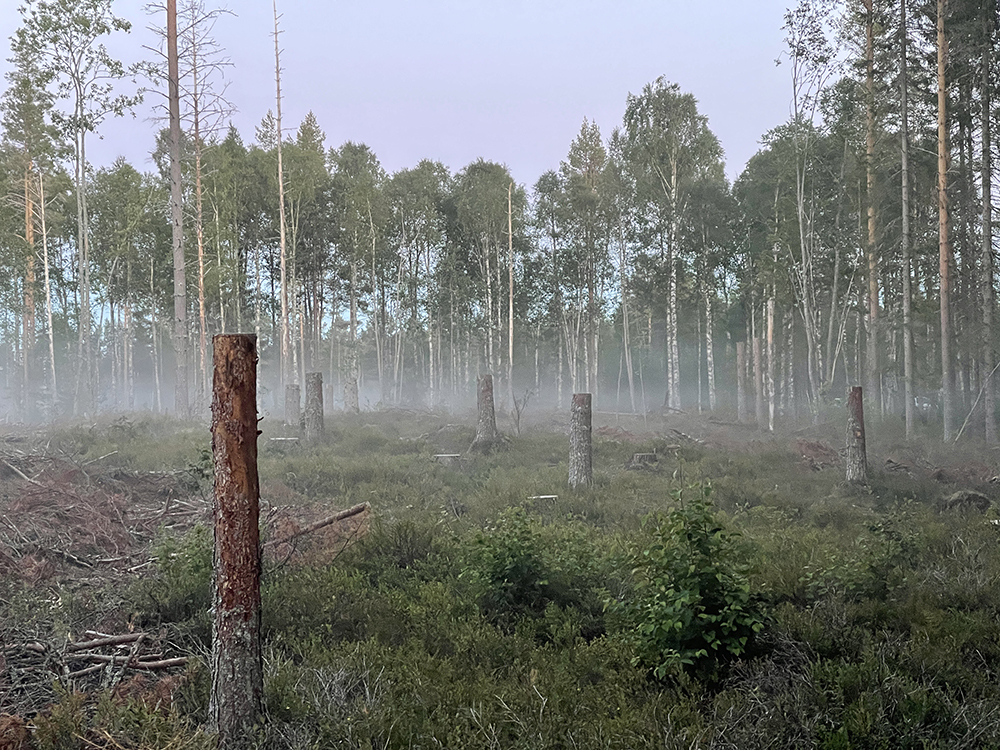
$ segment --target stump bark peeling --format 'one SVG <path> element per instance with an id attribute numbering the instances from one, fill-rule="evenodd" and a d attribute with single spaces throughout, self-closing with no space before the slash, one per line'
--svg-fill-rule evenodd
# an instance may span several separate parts
<path id="1" fill-rule="evenodd" d="M 260 633 L 260 585 L 261 559 L 259 533 L 259 482 L 257 465 L 256 336 L 247 334 L 215 335 L 212 416 L 212 443 L 215 467 L 214 494 L 214 515 L 212 685 L 210 704 L 210 718 L 219 738 L 218 748 L 226 750 L 251 746 L 254 730 L 262 714 L 263 684 Z"/>
<path id="2" fill-rule="evenodd" d="M 867 468 L 866 445 L 862 387 L 856 386 L 850 389 L 847 407 L 848 412 L 846 436 L 846 481 L 852 483 L 863 483 L 867 481 Z"/>

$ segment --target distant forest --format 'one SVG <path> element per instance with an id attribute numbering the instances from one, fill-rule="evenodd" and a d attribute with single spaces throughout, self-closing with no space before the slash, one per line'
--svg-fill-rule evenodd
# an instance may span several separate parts
<path id="1" fill-rule="evenodd" d="M 103 44 L 131 27 L 106 0 L 24 0 L 0 114 L 0 381 L 10 415 L 39 418 L 137 408 L 204 412 L 211 396 L 211 335 L 234 331 L 257 333 L 264 405 L 277 405 L 285 386 L 322 371 L 332 405 L 351 409 L 398 405 L 440 408 L 472 398 L 478 373 L 494 373 L 499 404 L 511 409 L 531 397 L 564 405 L 572 392 L 592 392 L 598 409 L 637 413 L 652 409 L 716 412 L 772 430 L 778 422 L 818 415 L 851 385 L 864 385 L 868 415 L 928 422 L 948 441 L 972 412 L 964 433 L 996 442 L 996 288 L 993 195 L 998 73 L 997 3 L 992 0 L 802 0 L 783 17 L 791 118 L 771 131 L 734 185 L 725 179 L 722 147 L 692 94 L 661 77 L 625 97 L 621 124 L 608 134 L 587 119 L 561 159 L 532 185 L 520 184 L 504 165 L 480 159 L 454 173 L 431 158 L 389 175 L 363 142 L 330 147 L 315 116 L 282 125 L 279 105 L 249 135 L 232 128 L 221 75 L 227 61 L 211 30 L 226 17 L 200 0 L 179 0 L 176 75 L 168 66 L 170 26 L 164 18 L 163 56 L 131 69 L 110 56 Z M 155 169 L 146 173 L 122 159 L 101 168 L 88 163 L 86 147 L 108 117 L 127 114 L 141 96 L 168 94 L 176 78 L 179 131 L 164 130 L 150 148 Z M 175 254 L 171 197 L 171 145 L 178 154 L 183 243 Z"/>

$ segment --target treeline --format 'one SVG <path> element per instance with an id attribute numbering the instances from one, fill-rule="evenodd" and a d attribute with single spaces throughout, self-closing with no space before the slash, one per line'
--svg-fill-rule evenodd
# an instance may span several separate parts
<path id="1" fill-rule="evenodd" d="M 865 384 L 869 412 L 904 418 L 910 434 L 920 419 L 943 422 L 946 439 L 963 428 L 996 439 L 993 375 L 995 357 L 992 197 L 997 41 L 997 3 L 986 0 L 804 0 L 784 16 L 792 117 L 762 138 L 763 147 L 732 186 L 725 180 L 722 148 L 691 95 L 661 77 L 627 98 L 621 124 L 607 135 L 586 119 L 559 165 L 530 185 L 520 184 L 504 165 L 479 159 L 454 173 L 434 160 L 389 175 L 364 143 L 331 147 L 312 113 L 281 139 L 285 240 L 282 254 L 278 181 L 278 124 L 268 112 L 249 143 L 231 126 L 217 74 L 223 65 L 209 33 L 219 15 L 193 0 L 182 7 L 183 157 L 186 343 L 172 339 L 177 288 L 171 251 L 167 137 L 151 144 L 155 170 L 145 174 L 123 160 L 96 170 L 86 162 L 85 142 L 107 115 L 127 111 L 135 99 L 114 95 L 105 82 L 135 74 L 106 55 L 100 38 L 128 29 L 106 0 L 70 3 L 32 0 L 12 41 L 14 67 L 2 105 L 0 240 L 0 361 L 13 408 L 25 413 L 87 412 L 96 408 L 171 407 L 176 351 L 184 351 L 195 405 L 205 408 L 210 390 L 210 336 L 221 331 L 254 331 L 259 337 L 264 386 L 273 394 L 317 369 L 346 408 L 380 404 L 446 405 L 471 396 L 478 372 L 493 371 L 508 409 L 535 392 L 563 401 L 573 391 L 594 391 L 602 408 L 723 410 L 772 430 L 777 420 L 817 414 L 850 384 Z M 79 49 L 76 57 L 64 54 L 54 25 Z M 73 70 L 73 60 L 88 59 L 101 76 Z M 154 64 L 142 70 L 162 83 Z"/>

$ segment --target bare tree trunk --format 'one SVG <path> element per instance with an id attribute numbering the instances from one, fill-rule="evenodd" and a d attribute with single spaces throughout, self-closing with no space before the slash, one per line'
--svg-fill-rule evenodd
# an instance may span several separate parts
<path id="1" fill-rule="evenodd" d="M 906 22 L 906 0 L 900 0 L 900 45 L 901 49 L 900 68 L 901 163 L 901 215 L 901 236 L 903 267 L 902 271 L 903 277 L 902 284 L 904 371 L 904 409 L 906 436 L 907 440 L 913 439 L 915 424 L 913 383 L 914 371 L 913 353 L 911 263 L 909 161 L 908 88 L 907 65 L 907 50 L 908 34 Z"/>
<path id="2" fill-rule="evenodd" d="M 846 440 L 846 481 L 853 483 L 862 483 L 867 481 L 867 470 L 866 447 L 862 387 L 855 386 L 850 389 L 848 401 L 847 435 Z"/>
<path id="3" fill-rule="evenodd" d="M 215 525 L 212 672 L 212 687 L 209 713 L 222 750 L 250 747 L 263 710 L 263 683 L 260 629 L 261 619 L 260 594 L 259 483 L 257 466 L 256 343 L 253 335 L 239 334 L 214 336 L 214 362 L 212 424 L 215 483 L 214 521 Z"/>
<path id="4" fill-rule="evenodd" d="M 985 420 L 985 437 L 988 444 L 998 443 L 995 395 L 996 389 L 993 380 L 995 356 L 993 344 L 994 338 L 993 328 L 995 299 L 994 280 L 992 200 L 992 154 L 991 119 L 992 115 L 991 78 L 992 48 L 994 33 L 994 16 L 992 10 L 984 15 L 985 41 L 982 59 L 982 84 L 981 88 L 982 114 L 981 156 L 982 186 L 982 277 L 981 281 L 984 337 L 982 366 Z"/>
<path id="5" fill-rule="evenodd" d="M 767 360 L 766 373 L 767 381 L 766 385 L 767 395 L 767 418 L 768 430 L 773 433 L 776 407 L 775 379 L 775 367 L 776 363 L 775 352 L 774 320 L 775 316 L 775 308 L 774 289 L 767 303 Z"/>
<path id="6" fill-rule="evenodd" d="M 301 410 L 301 390 L 299 384 L 285 384 L 284 422 L 285 426 L 291 428 L 295 431 L 299 431 L 302 417 Z"/>
<path id="7" fill-rule="evenodd" d="M 753 332 L 753 368 L 755 400 L 755 417 L 757 426 L 761 429 L 766 429 L 766 406 L 764 388 L 764 374 L 762 344 L 761 338 L 757 331 L 755 310 Z"/>
<path id="8" fill-rule="evenodd" d="M 322 373 L 318 372 L 306 373 L 305 425 L 306 439 L 310 442 L 316 442 L 323 436 L 324 428 L 323 383 Z"/>
<path id="9" fill-rule="evenodd" d="M 634 414 L 636 410 L 636 403 L 634 381 L 634 371 L 630 339 L 630 320 L 628 298 L 626 258 L 624 238 L 620 238 L 620 283 L 622 314 L 622 339 L 625 367 L 628 379 L 631 410 Z"/>
<path id="10" fill-rule="evenodd" d="M 878 258 L 876 246 L 876 214 L 874 192 L 875 123 L 874 100 L 874 31 L 873 0 L 864 0 L 866 35 L 866 161 L 867 211 L 867 243 L 866 247 L 868 278 L 868 316 L 866 378 L 869 397 L 881 409 L 879 347 L 878 343 L 879 305 Z"/>
<path id="11" fill-rule="evenodd" d="M 946 0 L 937 0 L 937 83 L 938 105 L 938 187 L 939 233 L 940 320 L 941 340 L 943 423 L 943 440 L 948 443 L 952 437 L 954 417 L 953 368 L 951 349 L 951 321 L 950 316 L 951 294 L 951 266 L 952 254 L 949 233 L 949 205 L 947 189 L 948 143 L 946 108 L 947 104 L 946 69 L 948 50 L 945 28 L 945 18 Z"/>
<path id="12" fill-rule="evenodd" d="M 514 339 L 514 314 L 513 309 L 514 287 L 514 267 L 512 221 L 512 194 L 514 183 L 512 179 L 508 188 L 508 316 L 507 386 L 510 408 L 514 409 L 513 363 Z"/>
<path id="13" fill-rule="evenodd" d="M 592 395 L 588 393 L 577 393 L 572 396 L 570 436 L 569 471 L 569 485 L 574 488 L 591 486 L 593 481 L 592 464 Z"/>
<path id="14" fill-rule="evenodd" d="M 171 216 L 174 282 L 174 316 L 173 335 L 176 363 L 175 388 L 175 413 L 182 417 L 189 415 L 187 376 L 187 345 L 186 288 L 185 261 L 183 242 L 183 228 L 180 142 L 181 138 L 179 96 L 179 82 L 177 40 L 177 21 L 176 0 L 167 0 L 167 19 L 170 157 Z"/>
<path id="15" fill-rule="evenodd" d="M 738 341 L 736 344 L 736 367 L 737 371 L 736 375 L 737 395 L 737 420 L 742 423 L 747 421 L 746 388 L 745 389 L 747 364 L 746 359 L 746 341 Z"/>
<path id="16" fill-rule="evenodd" d="M 499 435 L 496 426 L 494 402 L 493 379 L 492 374 L 485 374 L 479 377 L 477 397 L 478 414 L 476 434 L 469 450 L 475 452 L 486 453 L 495 449 L 499 440 Z"/>
<path id="17" fill-rule="evenodd" d="M 161 359 L 159 338 L 157 334 L 158 324 L 158 317 L 154 303 L 151 310 L 150 318 L 152 358 L 155 395 L 154 401 L 156 413 L 162 413 Z M 154 261 L 150 259 L 150 298 L 155 300 L 154 273 Z"/>
<path id="18" fill-rule="evenodd" d="M 38 173 L 39 193 L 39 211 L 42 235 L 44 279 L 46 299 L 46 309 L 49 351 L 51 387 L 51 400 L 53 405 L 57 404 L 58 395 L 54 340 L 52 290 L 50 275 L 50 266 L 48 248 L 48 237 L 46 219 L 46 209 L 43 173 L 40 168 Z"/>
<path id="19" fill-rule="evenodd" d="M 668 286 L 669 290 L 669 305 L 667 330 L 668 338 L 669 366 L 669 407 L 679 410 L 681 406 L 680 391 L 679 354 L 677 322 L 677 294 L 678 290 L 677 265 L 673 245 L 670 251 L 670 266 Z"/>
<path id="20" fill-rule="evenodd" d="M 22 319 L 23 327 L 22 347 L 23 351 L 23 403 L 26 413 L 29 407 L 32 378 L 32 360 L 34 348 L 36 322 L 35 317 L 35 259 L 36 255 L 34 233 L 33 168 L 30 160 L 26 166 L 24 178 L 25 220 L 25 237 L 27 248 L 27 254 L 23 289 L 24 307 Z"/>
<path id="21" fill-rule="evenodd" d="M 290 340 L 287 263 L 285 203 L 283 179 L 282 144 L 281 78 L 278 22 L 279 18 L 276 7 L 276 0 L 272 0 L 274 20 L 275 69 L 276 87 L 276 138 L 279 204 L 280 283 L 281 325 L 280 362 L 280 383 L 297 380 L 297 375 L 290 367 Z"/>
<path id="22" fill-rule="evenodd" d="M 706 286 L 704 294 L 705 308 L 705 343 L 708 386 L 709 410 L 715 412 L 717 401 L 713 333 L 714 322 L 712 300 L 712 290 Z"/>

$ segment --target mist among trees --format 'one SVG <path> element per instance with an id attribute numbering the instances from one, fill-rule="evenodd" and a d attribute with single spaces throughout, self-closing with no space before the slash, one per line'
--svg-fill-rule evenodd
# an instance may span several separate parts
<path id="1" fill-rule="evenodd" d="M 230 126 L 225 90 L 227 60 L 211 32 L 227 16 L 197 0 L 180 0 L 177 13 L 183 272 L 180 298 L 171 248 L 171 140 L 167 126 L 150 146 L 151 172 L 124 161 L 91 165 L 85 148 L 107 118 L 127 114 L 140 97 L 168 99 L 166 56 L 130 69 L 112 57 L 104 43 L 131 28 L 107 0 L 35 0 L 21 4 L 21 26 L 10 41 L 12 69 L 0 107 L 0 379 L 8 413 L 34 419 L 107 410 L 206 411 L 210 396 L 208 344 L 216 332 L 258 333 L 264 407 L 274 406 L 283 387 L 321 370 L 333 405 L 353 410 L 393 405 L 441 407 L 472 399 L 477 373 L 493 372 L 501 406 L 531 397 L 564 404 L 572 392 L 592 392 L 600 409 L 636 413 L 662 409 L 717 413 L 772 429 L 783 420 L 816 417 L 852 384 L 864 384 L 869 416 L 906 420 L 908 435 L 924 419 L 938 435 L 977 434 L 995 441 L 996 289 L 992 216 L 997 6 L 977 0 L 802 0 L 778 20 L 785 32 L 791 118 L 761 136 L 761 148 L 732 185 L 724 175 L 724 149 L 691 93 L 662 77 L 623 97 L 621 124 L 605 133 L 581 111 L 581 130 L 534 184 L 524 184 L 502 164 L 479 159 L 454 171 L 432 158 L 390 175 L 365 143 L 329 144 L 316 116 L 281 124 L 279 110 L 264 112 L 253 134 Z M 162 7 L 149 18 L 167 28 Z M 190 407 L 175 393 L 183 380 Z"/>

